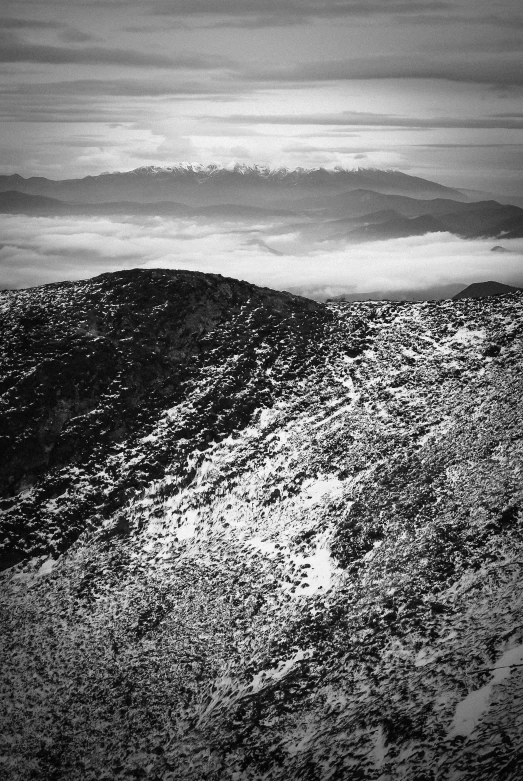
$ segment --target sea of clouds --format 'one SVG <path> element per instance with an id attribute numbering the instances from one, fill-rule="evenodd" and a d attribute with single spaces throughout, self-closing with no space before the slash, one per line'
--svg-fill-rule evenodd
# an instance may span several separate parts
<path id="1" fill-rule="evenodd" d="M 259 225 L 244 226 L 221 221 L 203 225 L 194 220 L 157 217 L 112 219 L 101 217 L 39 217 L 19 215 L 1 215 L 0 288 L 21 288 L 65 280 L 85 279 L 105 272 L 134 268 L 154 268 L 187 269 L 220 274 L 276 289 L 289 290 L 320 299 L 344 293 L 362 293 L 379 291 L 384 295 L 398 291 L 422 291 L 465 286 L 473 282 L 492 280 L 523 286 L 523 239 L 499 241 L 489 240 L 462 240 L 448 233 L 429 234 L 425 236 L 355 244 L 344 241 L 314 243 L 306 246 L 291 233 L 281 233 L 281 226 Z M 506 252 L 492 252 L 495 244 L 503 246 Z"/>

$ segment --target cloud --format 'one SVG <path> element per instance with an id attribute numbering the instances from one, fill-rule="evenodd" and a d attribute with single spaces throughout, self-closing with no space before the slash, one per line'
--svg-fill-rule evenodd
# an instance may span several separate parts
<path id="1" fill-rule="evenodd" d="M 0 47 L 0 62 L 7 63 L 16 63 L 27 62 L 43 64 L 64 64 L 117 65 L 132 67 L 138 66 L 145 67 L 171 67 L 174 63 L 171 58 L 161 55 L 152 55 L 116 49 L 111 50 L 100 47 L 87 47 L 74 49 L 50 45 L 22 43 L 11 43 Z"/>
<path id="2" fill-rule="evenodd" d="M 457 13 L 433 14 L 432 13 L 420 14 L 415 13 L 405 17 L 406 22 L 413 25 L 447 26 L 453 26 L 457 24 L 463 24 L 469 26 L 495 27 L 504 28 L 508 28 L 512 30 L 523 28 L 523 16 L 514 14 L 511 8 L 506 14 L 489 14 L 483 15 L 472 12 L 467 15 Z"/>
<path id="3" fill-rule="evenodd" d="M 145 106 L 135 106 L 131 109 L 98 101 L 77 101 L 73 103 L 66 101 L 53 101 L 50 106 L 49 98 L 29 103 L 25 101 L 4 101 L 1 114 L 3 122 L 46 123 L 75 124 L 134 123 L 140 118 L 144 119 L 148 111 Z"/>
<path id="4" fill-rule="evenodd" d="M 471 117 L 467 118 L 451 117 L 433 117 L 423 118 L 389 114 L 379 114 L 367 112 L 345 111 L 335 114 L 285 114 L 281 115 L 253 114 L 236 114 L 225 117 L 205 117 L 215 121 L 254 125 L 258 124 L 291 125 L 309 125 L 353 127 L 357 126 L 368 127 L 374 126 L 391 128 L 462 129 L 523 129 L 523 118 L 516 115 L 494 115 L 487 117 Z"/>
<path id="5" fill-rule="evenodd" d="M 510 149 L 523 147 L 523 143 L 476 143 L 472 141 L 466 143 L 443 143 L 421 144 L 416 144 L 412 146 L 433 149 L 479 149 L 484 148 L 503 149 L 508 148 Z"/>
<path id="6" fill-rule="evenodd" d="M 446 81 L 505 86 L 523 86 L 523 63 L 519 55 L 511 52 L 498 56 L 492 56 L 487 53 L 460 59 L 428 57 L 424 54 L 419 52 L 407 55 L 380 55 L 328 61 L 303 62 L 288 67 L 272 68 L 252 68 L 244 77 L 256 81 L 295 83 L 335 81 L 344 80 L 405 79 L 442 80 Z M 484 48 L 488 53 L 488 44 Z"/>
<path id="7" fill-rule="evenodd" d="M 441 0 L 260 0 L 222 0 L 218 3 L 214 0 L 179 0 L 175 5 L 165 2 L 152 3 L 151 14 L 175 17 L 226 17 L 250 19 L 258 26 L 263 18 L 275 24 L 279 18 L 300 23 L 313 19 L 349 18 L 361 16 L 365 17 L 388 14 L 408 15 L 423 12 L 452 11 L 452 3 Z"/>
<path id="8" fill-rule="evenodd" d="M 93 35 L 66 24 L 55 21 L 46 21 L 34 19 L 16 18 L 5 18 L 0 20 L 0 31 L 34 31 L 51 30 L 59 33 L 60 39 L 67 43 L 74 43 L 90 41 L 95 39 Z"/>
<path id="9" fill-rule="evenodd" d="M 38 30 L 47 29 L 59 29 L 63 26 L 55 21 L 45 21 L 33 19 L 17 18 L 5 18 L 0 20 L 0 30 L 19 30 L 34 29 Z"/>
<path id="10" fill-rule="evenodd" d="M 45 64 L 118 65 L 126 67 L 204 69 L 221 68 L 231 64 L 229 59 L 221 55 L 207 55 L 183 54 L 172 56 L 96 46 L 70 48 L 61 46 L 30 43 L 21 39 L 17 35 L 4 32 L 0 40 L 0 63 L 26 63 Z"/>
<path id="11" fill-rule="evenodd" d="M 514 251 L 502 254 L 491 252 L 492 241 L 463 241 L 444 233 L 425 236 L 355 245 L 316 246 L 307 252 L 293 252 L 294 234 L 278 234 L 265 224 L 241 229 L 230 223 L 200 224 L 190 220 L 170 220 L 159 218 L 112 220 L 105 218 L 50 218 L 3 215 L 1 221 L 3 244 L 0 250 L 0 287 L 22 287 L 68 279 L 86 278 L 103 272 L 136 267 L 182 268 L 222 274 L 277 289 L 296 289 L 319 297 L 342 292 L 359 293 L 374 291 L 420 290 L 459 283 L 464 286 L 472 282 L 493 279 L 511 284 L 523 284 L 523 240 L 504 241 L 504 245 Z"/>
<path id="12" fill-rule="evenodd" d="M 65 26 L 61 30 L 59 35 L 60 39 L 66 43 L 83 43 L 89 41 L 95 40 L 95 36 L 78 29 Z"/>
<path id="13" fill-rule="evenodd" d="M 213 0 L 176 0 L 176 4 L 170 0 L 114 0 L 67 0 L 68 7 L 80 6 L 87 8 L 133 9 L 135 13 L 141 10 L 159 15 L 178 16 L 186 17 L 207 15 L 216 16 L 251 16 L 258 17 L 266 13 L 281 13 L 287 15 L 335 18 L 346 16 L 361 15 L 368 16 L 385 13 L 418 14 L 422 11 L 426 12 L 453 11 L 456 4 L 447 0 L 222 0 L 218 3 Z M 35 0 L 17 0 L 18 7 L 33 6 Z M 52 5 L 57 6 L 56 0 L 51 0 Z M 42 5 L 46 5 L 46 0 L 42 0 Z"/>
<path id="14" fill-rule="evenodd" d="M 180 96 L 184 98 L 196 95 L 212 95 L 214 99 L 217 94 L 221 94 L 226 87 L 217 80 L 211 80 L 207 77 L 202 81 L 174 79 L 171 75 L 167 78 L 146 79 L 142 78 L 87 79 L 77 79 L 64 81 L 42 82 L 0 86 L 0 94 L 14 96 L 19 100 L 21 96 L 37 96 L 47 101 L 51 96 L 67 96 L 81 99 L 85 96 L 102 97 L 106 96 L 137 97 L 173 97 Z M 237 92 L 242 89 L 239 85 L 231 85 L 227 83 L 227 92 Z"/>
<path id="15" fill-rule="evenodd" d="M 91 79 L 18 85 L 12 84 L 0 87 L 0 117 L 5 122 L 44 123 L 75 123 L 140 122 L 150 124 L 153 118 L 161 118 L 166 110 L 166 104 L 173 101 L 207 101 L 232 103 L 239 100 L 242 94 L 241 85 L 225 86 L 220 78 L 213 79 L 207 72 L 205 79 L 171 77 L 167 80 L 129 79 Z"/>
<path id="16" fill-rule="evenodd" d="M 495 13 L 489 8 L 479 8 L 477 2 L 456 3 L 451 0 L 219 0 L 179 0 L 175 3 L 170 0 L 67 0 L 68 9 L 79 5 L 92 11 L 103 10 L 123 12 L 132 12 L 133 25 L 126 28 L 137 32 L 156 31 L 150 25 L 140 22 L 140 15 L 146 15 L 151 19 L 158 18 L 175 20 L 177 25 L 212 27 L 258 28 L 304 24 L 319 20 L 353 20 L 387 16 L 410 22 L 414 25 L 445 26 L 460 24 L 470 26 L 507 27 L 513 30 L 523 27 L 523 17 L 517 14 L 517 4 L 511 0 L 499 0 Z M 28 6 L 31 11 L 35 0 L 18 0 L 17 7 Z M 60 4 L 53 0 L 53 10 Z M 46 0 L 38 4 L 45 7 Z"/>

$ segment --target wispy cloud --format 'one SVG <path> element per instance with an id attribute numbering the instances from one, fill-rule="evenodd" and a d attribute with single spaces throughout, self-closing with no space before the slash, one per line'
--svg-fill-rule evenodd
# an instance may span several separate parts
<path id="1" fill-rule="evenodd" d="M 161 116 L 163 102 L 176 100 L 193 101 L 211 99 L 215 102 L 232 102 L 239 99 L 243 86 L 226 84 L 218 75 L 215 79 L 206 72 L 206 78 L 172 75 L 168 78 L 150 79 L 145 78 L 117 79 L 80 79 L 68 81 L 47 82 L 4 85 L 0 90 L 0 117 L 3 122 L 48 123 L 64 123 L 137 122 Z"/>
<path id="2" fill-rule="evenodd" d="M 0 19 L 0 32 L 11 31 L 35 32 L 50 31 L 56 32 L 61 40 L 67 43 L 80 43 L 94 40 L 95 36 L 77 28 L 55 20 L 48 20 L 32 19 L 13 17 Z"/>
<path id="3" fill-rule="evenodd" d="M 513 52 L 504 52 L 503 56 L 490 56 L 488 44 L 485 44 L 486 53 L 475 57 L 438 59 L 437 57 L 416 53 L 405 55 L 378 55 L 327 61 L 323 60 L 302 62 L 291 66 L 272 68 L 260 67 L 246 70 L 244 77 L 256 81 L 293 83 L 339 81 L 344 80 L 364 80 L 419 79 L 494 85 L 507 87 L 523 85 L 523 63 L 520 56 Z"/>
<path id="4" fill-rule="evenodd" d="M 232 85 L 228 82 L 226 87 L 219 82 L 219 77 L 213 80 L 207 79 L 199 81 L 191 79 L 170 76 L 151 79 L 146 78 L 78 79 L 49 82 L 29 83 L 0 86 L 0 95 L 22 97 L 45 96 L 46 99 L 57 96 L 66 96 L 80 99 L 85 96 L 92 97 L 116 96 L 127 97 L 168 97 L 198 95 L 204 94 L 213 96 L 222 92 L 233 93 L 244 89 L 238 84 Z"/>
<path id="5" fill-rule="evenodd" d="M 0 38 L 0 63 L 29 63 L 55 65 L 71 64 L 90 65 L 115 65 L 127 67 L 192 69 L 200 70 L 204 69 L 221 68 L 231 64 L 227 57 L 220 55 L 201 55 L 189 53 L 174 55 L 157 54 L 98 46 L 72 47 L 32 43 L 22 39 L 16 34 L 4 31 Z"/>
<path id="6" fill-rule="evenodd" d="M 364 0 L 221 0 L 220 4 L 212 0 L 179 0 L 174 7 L 172 3 L 156 2 L 151 5 L 151 13 L 158 15 L 188 17 L 238 17 L 252 20 L 256 23 L 265 18 L 274 22 L 279 18 L 286 20 L 293 20 L 297 23 L 313 19 L 349 18 L 361 16 L 365 17 L 388 14 L 408 15 L 423 12 L 452 11 L 452 3 L 441 0 Z"/>
<path id="7" fill-rule="evenodd" d="M 444 143 L 422 144 L 414 144 L 413 147 L 421 147 L 429 149 L 464 149 L 468 150 L 473 149 L 516 149 L 523 148 L 523 142 L 519 143 L 476 143 L 472 141 L 467 143 Z"/>
<path id="8" fill-rule="evenodd" d="M 62 24 L 52 20 L 47 21 L 43 20 L 10 17 L 6 17 L 0 20 L 0 30 L 50 30 L 48 29 L 54 30 L 62 28 Z"/>
<path id="9" fill-rule="evenodd" d="M 379 114 L 367 112 L 344 111 L 336 114 L 235 114 L 224 117 L 214 117 L 215 121 L 254 125 L 258 124 L 281 125 L 305 125 L 356 127 L 418 128 L 471 129 L 523 129 L 523 119 L 515 115 L 496 115 L 488 117 L 471 117 L 467 118 L 451 117 L 430 117 L 422 118 L 388 114 Z"/>
<path id="10" fill-rule="evenodd" d="M 443 14 L 427 13 L 422 14 L 414 13 L 405 17 L 404 21 L 412 25 L 435 26 L 449 27 L 457 24 L 461 24 L 474 27 L 508 28 L 512 30 L 523 28 L 523 14 L 514 13 L 515 6 L 506 8 L 504 13 L 477 13 L 474 6 L 470 5 L 468 14 L 461 13 L 455 5 L 453 14 L 448 12 Z"/>

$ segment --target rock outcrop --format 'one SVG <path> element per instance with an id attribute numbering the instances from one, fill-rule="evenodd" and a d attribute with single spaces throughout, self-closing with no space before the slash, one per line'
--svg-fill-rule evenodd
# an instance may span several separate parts
<path id="1" fill-rule="evenodd" d="M 317 303 L 220 277 L 187 272 L 133 271 L 1 295 L 7 334 L 1 384 L 10 428 L 4 430 L 3 494 L 5 571 L 2 576 L 1 697 L 5 735 L 1 765 L 11 779 L 80 779 L 142 778 L 196 781 L 382 779 L 497 781 L 519 778 L 523 767 L 522 432 L 522 293 L 461 301 Z"/>

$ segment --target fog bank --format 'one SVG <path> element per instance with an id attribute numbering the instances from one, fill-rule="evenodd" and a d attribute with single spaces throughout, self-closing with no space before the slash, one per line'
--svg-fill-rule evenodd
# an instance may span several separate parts
<path id="1" fill-rule="evenodd" d="M 191 220 L 175 220 L 158 217 L 125 219 L 0 215 L 3 241 L 0 247 L 0 288 L 19 288 L 66 280 L 81 279 L 120 269 L 157 267 L 187 269 L 221 274 L 277 289 L 291 289 L 314 298 L 324 298 L 345 293 L 364 293 L 377 290 L 383 295 L 397 291 L 422 291 L 447 287 L 449 295 L 453 287 L 491 279 L 509 284 L 523 285 L 523 240 L 462 240 L 448 233 L 357 244 L 326 242 L 296 247 L 292 234 L 282 235 L 268 225 L 243 227 L 225 222 L 203 225 Z M 501 244 L 508 252 L 492 252 L 492 247 Z"/>

